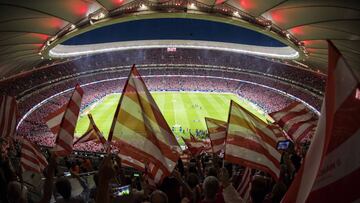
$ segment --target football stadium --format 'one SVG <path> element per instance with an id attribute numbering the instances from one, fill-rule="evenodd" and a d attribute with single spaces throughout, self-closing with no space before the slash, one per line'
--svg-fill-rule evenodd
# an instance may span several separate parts
<path id="1" fill-rule="evenodd" d="M 44 1 L 2 0 L 0 6 L 0 203 L 54 202 L 69 203 L 75 202 L 96 203 L 124 202 L 129 203 L 314 203 L 322 202 L 347 203 L 360 201 L 360 132 L 360 2 L 353 0 L 346 1 L 296 0 L 67 0 Z"/>
<path id="2" fill-rule="evenodd" d="M 173 132 L 178 137 L 189 137 L 191 132 L 204 135 L 207 129 L 204 117 L 209 117 L 224 121 L 227 120 L 230 102 L 232 99 L 243 106 L 263 120 L 271 119 L 271 117 L 265 115 L 265 113 L 258 107 L 252 103 L 244 99 L 241 99 L 236 95 L 229 93 L 213 93 L 191 92 L 152 92 L 152 95 Z M 82 136 L 86 131 L 90 122 L 86 115 L 87 114 L 92 114 L 95 122 L 104 136 L 108 135 L 115 110 L 120 97 L 120 94 L 110 94 L 91 105 L 86 109 L 84 109 L 83 115 L 80 115 L 75 132 L 75 135 Z M 182 142 L 181 138 L 178 142 Z"/>

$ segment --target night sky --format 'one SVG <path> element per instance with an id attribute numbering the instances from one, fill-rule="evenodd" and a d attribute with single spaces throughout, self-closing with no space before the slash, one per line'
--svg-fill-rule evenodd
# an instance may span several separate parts
<path id="1" fill-rule="evenodd" d="M 248 29 L 223 23 L 201 20 L 174 18 L 167 18 L 163 19 L 153 19 L 139 20 L 116 24 L 107 26 L 81 34 L 66 41 L 61 44 L 70 45 L 77 45 L 112 42 L 122 41 L 145 40 L 172 40 L 199 40 L 234 43 L 278 47 L 287 46 L 280 42 L 265 35 Z"/>

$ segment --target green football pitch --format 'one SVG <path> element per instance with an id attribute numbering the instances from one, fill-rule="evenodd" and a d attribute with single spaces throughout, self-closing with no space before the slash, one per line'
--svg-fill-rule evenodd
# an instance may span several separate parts
<path id="1" fill-rule="evenodd" d="M 151 93 L 170 127 L 176 136 L 180 136 L 189 137 L 189 132 L 185 130 L 189 128 L 194 135 L 196 130 L 196 129 L 206 131 L 206 126 L 204 117 L 209 117 L 224 121 L 227 121 L 230 102 L 230 100 L 233 100 L 259 117 L 264 120 L 266 119 L 271 120 L 271 118 L 260 109 L 248 101 L 240 98 L 237 95 L 229 93 L 189 92 L 153 92 Z M 79 118 L 76 128 L 76 136 L 82 135 L 87 129 L 89 124 L 89 120 L 86 114 L 91 113 L 96 124 L 105 137 L 107 137 L 112 123 L 116 107 L 119 101 L 120 94 L 112 94 L 107 96 L 85 109 Z M 180 126 L 184 130 L 180 133 Z"/>

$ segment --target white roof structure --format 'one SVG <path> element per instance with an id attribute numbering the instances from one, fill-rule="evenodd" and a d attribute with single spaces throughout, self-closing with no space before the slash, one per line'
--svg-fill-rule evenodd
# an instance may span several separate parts
<path id="1" fill-rule="evenodd" d="M 360 1 L 356 0 L 343 1 L 327 0 L 227 0 L 204 0 L 194 1 L 172 0 L 56 0 L 34 0 L 30 1 L 20 0 L 1 0 L 0 5 L 0 78 L 12 76 L 23 71 L 37 68 L 50 61 L 49 51 L 58 44 L 74 36 L 106 25 L 140 19 L 159 18 L 187 18 L 202 19 L 226 23 L 244 27 L 257 31 L 272 37 L 288 45 L 299 53 L 298 61 L 314 69 L 326 72 L 327 64 L 327 45 L 326 40 L 331 40 L 340 50 L 356 74 L 360 76 Z M 51 59 L 55 61 L 60 59 Z"/>

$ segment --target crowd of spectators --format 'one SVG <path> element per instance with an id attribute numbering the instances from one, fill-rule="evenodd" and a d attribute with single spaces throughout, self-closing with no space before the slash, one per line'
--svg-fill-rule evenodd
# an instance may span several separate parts
<path id="1" fill-rule="evenodd" d="M 274 88 L 295 96 L 305 101 L 311 105 L 319 109 L 321 105 L 321 95 L 318 95 L 310 91 L 293 84 L 277 80 L 274 78 L 270 78 L 264 75 L 247 72 L 243 72 L 235 69 L 225 68 L 217 68 L 205 66 L 196 67 L 189 65 L 190 66 L 172 67 L 164 65 L 155 65 L 153 66 L 142 66 L 138 67 L 141 75 L 148 77 L 159 75 L 167 75 L 169 76 L 184 75 L 194 78 L 200 76 L 208 76 L 218 78 L 222 82 L 217 82 L 217 85 L 222 85 L 225 80 L 221 80 L 221 78 L 228 78 L 231 80 L 241 80 L 256 83 Z M 59 81 L 55 81 L 33 92 L 27 94 L 19 98 L 19 108 L 21 116 L 36 104 L 59 92 L 72 88 L 77 84 L 85 84 L 98 81 L 121 78 L 126 78 L 128 75 L 129 67 L 123 68 L 102 70 L 95 73 L 94 72 L 87 74 L 79 75 Z M 180 88 L 175 86 L 179 83 L 170 83 L 173 87 L 170 89 L 175 90 Z M 217 88 L 212 85 L 211 86 L 199 87 L 203 90 L 207 88 Z M 117 85 L 115 89 L 121 91 L 122 85 Z M 192 82 L 189 79 L 187 83 Z"/>
<path id="2" fill-rule="evenodd" d="M 131 50 L 114 52 L 88 56 L 61 63 L 45 68 L 28 72 L 1 82 L 0 87 L 1 91 L 9 95 L 18 95 L 32 87 L 38 86 L 47 81 L 55 80 L 61 77 L 68 77 L 74 74 L 80 74 L 87 71 L 99 70 L 104 68 L 124 66 L 129 67 L 134 63 L 138 65 L 153 64 L 186 64 L 209 65 L 232 67 L 236 69 L 242 69 L 271 75 L 280 79 L 285 79 L 296 82 L 297 84 L 306 86 L 320 91 L 324 91 L 325 81 L 325 76 L 306 70 L 294 67 L 263 58 L 237 53 L 212 50 L 179 49 L 175 52 L 167 52 L 166 49 L 148 49 L 144 50 Z"/>
<path id="3" fill-rule="evenodd" d="M 267 113 L 279 110 L 290 104 L 293 100 L 285 95 L 268 88 L 240 81 L 223 79 L 219 78 L 203 77 L 165 76 L 160 77 L 144 77 L 144 80 L 150 91 L 197 91 L 226 92 L 238 95 L 242 98 L 247 99 L 261 108 Z M 34 142 L 44 146 L 52 146 L 54 142 L 55 138 L 49 130 L 44 121 L 49 112 L 55 111 L 67 102 L 70 96 L 68 92 L 54 97 L 48 100 L 38 108 L 31 112 L 23 121 L 19 127 L 18 131 L 19 135 L 25 136 Z M 111 80 L 90 84 L 83 87 L 85 93 L 82 102 L 81 109 L 83 110 L 104 97 L 109 94 L 116 93 L 121 93 L 127 77 L 123 77 L 123 79 Z M 82 150 L 101 151 L 101 147 L 94 143 L 76 146 L 76 149 Z M 55 88 L 47 89 L 54 94 L 59 89 Z M 43 98 L 49 97 L 52 94 L 45 92 Z M 320 106 L 321 101 L 317 98 L 316 103 Z M 67 82 L 62 84 L 69 85 Z M 26 102 L 30 102 L 28 99 Z"/>
<path id="4" fill-rule="evenodd" d="M 48 129 L 44 121 L 46 115 L 63 105 L 69 99 L 69 92 L 53 96 L 58 93 L 72 88 L 77 84 L 81 84 L 85 90 L 85 94 L 82 104 L 82 110 L 110 93 L 121 93 L 131 65 L 135 62 L 148 87 L 152 91 L 205 91 L 234 93 L 252 102 L 268 113 L 278 110 L 289 104 L 292 100 L 284 95 L 263 86 L 267 86 L 297 97 L 319 110 L 321 106 L 322 95 L 313 90 L 323 91 L 325 78 L 324 76 L 305 70 L 292 67 L 262 58 L 235 53 L 207 50 L 179 49 L 175 52 L 168 52 L 164 49 L 151 49 L 147 50 L 133 50 L 116 52 L 85 57 L 57 64 L 40 70 L 27 73 L 0 83 L 1 91 L 18 97 L 20 118 L 24 116 L 34 106 L 47 99 L 40 107 L 30 113 L 23 121 L 19 127 L 19 134 L 27 137 L 35 142 L 45 146 L 52 146 L 55 139 Z M 79 150 L 101 151 L 101 147 L 90 145 L 78 145 Z M 94 84 L 90 84 L 96 81 L 102 81 Z"/>
<path id="5" fill-rule="evenodd" d="M 132 64 L 136 63 L 141 74 L 144 78 L 146 84 L 151 91 L 205 91 L 234 93 L 254 103 L 268 113 L 282 108 L 293 102 L 291 98 L 263 86 L 269 86 L 302 99 L 317 109 L 321 107 L 321 98 L 325 85 L 326 76 L 263 58 L 236 53 L 211 50 L 179 49 L 175 52 L 168 52 L 164 49 L 148 49 L 144 50 L 128 50 L 89 56 L 67 61 L 45 68 L 28 72 L 0 82 L 0 89 L 3 94 L 13 95 L 18 98 L 20 117 L 24 116 L 32 107 L 48 99 L 26 117 L 19 127 L 18 134 L 41 146 L 50 164 L 37 181 L 32 174 L 25 187 L 19 164 L 19 147 L 17 142 L 8 155 L 0 154 L 0 202 L 8 203 L 23 202 L 111 202 L 124 202 L 179 203 L 192 202 L 197 203 L 226 202 L 242 202 L 235 189 L 241 180 L 245 168 L 236 164 L 224 163 L 225 168 L 221 168 L 222 162 L 221 158 L 204 154 L 200 156 L 193 156 L 187 165 L 180 160 L 173 174 L 165 179 L 158 186 L 150 185 L 142 172 L 122 167 L 121 159 L 114 154 L 108 156 L 103 153 L 103 146 L 94 142 L 81 143 L 74 146 L 75 152 L 69 157 L 55 160 L 46 148 L 54 145 L 55 137 L 46 126 L 44 119 L 48 113 L 57 109 L 68 101 L 69 92 L 53 96 L 58 93 L 73 87 L 77 84 L 83 85 L 85 93 L 82 103 L 82 110 L 110 93 L 121 93 Z M 289 186 L 295 173 L 298 169 L 303 155 L 290 150 L 283 153 L 280 177 L 277 182 L 262 171 L 254 171 L 250 195 L 253 203 L 279 202 Z M 132 185 L 131 194 L 121 197 L 109 192 L 109 185 L 123 186 Z M 134 174 L 141 174 L 138 179 Z M 98 83 L 90 84 L 96 81 L 103 81 Z M 80 188 L 80 192 L 75 190 Z"/>
<path id="6" fill-rule="evenodd" d="M 236 203 L 241 202 L 264 203 L 275 203 L 280 202 L 300 167 L 305 151 L 295 151 L 292 147 L 282 152 L 280 176 L 277 180 L 261 170 L 252 170 L 252 175 L 249 197 L 241 197 L 236 189 L 240 183 L 245 171 L 245 167 L 222 160 L 221 156 L 204 153 L 199 155 L 190 155 L 189 162 L 184 162 L 180 158 L 172 173 L 157 184 L 153 183 L 145 171 L 140 171 L 124 166 L 120 157 L 114 153 L 109 154 L 75 151 L 68 157 L 54 157 L 47 148 L 41 148 L 42 153 L 48 160 L 49 164 L 41 174 L 25 172 L 20 169 L 19 160 L 21 154 L 19 144 L 15 144 L 6 154 L 0 154 L 0 202 L 7 203 L 19 203 L 36 202 L 45 203 L 49 202 L 66 203 L 78 202 L 83 203 L 100 203 L 116 202 L 139 203 Z M 127 188 L 120 192 L 119 188 Z"/>

